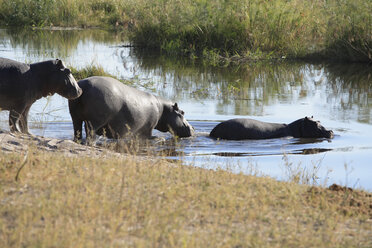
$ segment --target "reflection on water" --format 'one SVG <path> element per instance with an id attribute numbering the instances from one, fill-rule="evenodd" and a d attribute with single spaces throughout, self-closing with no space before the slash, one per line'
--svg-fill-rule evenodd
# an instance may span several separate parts
<path id="1" fill-rule="evenodd" d="M 338 114 L 338 118 L 344 120 L 348 120 L 356 118 L 355 120 L 359 122 L 372 124 L 371 116 L 372 108 L 372 66 L 356 64 L 346 65 L 333 64 L 326 66 L 325 73 L 328 83 L 327 87 L 329 92 L 328 101 L 332 107 Z"/>
<path id="2" fill-rule="evenodd" d="M 329 118 L 333 119 L 350 120 L 367 123 L 371 123 L 372 95 L 372 66 L 360 64 L 352 65 L 339 65 L 271 62 L 267 63 L 257 63 L 235 67 L 225 67 L 219 68 L 205 66 L 196 62 L 192 63 L 185 63 L 181 60 L 165 58 L 160 56 L 155 62 L 153 57 L 143 57 L 141 65 L 141 76 L 144 80 L 148 79 L 154 81 L 155 91 L 168 98 L 173 98 L 191 101 L 207 102 L 212 99 L 215 104 L 214 115 L 231 115 L 262 116 L 267 114 L 267 107 L 280 104 L 289 104 L 297 105 L 299 109 L 305 107 L 299 105 L 322 105 L 321 108 L 311 109 L 310 115 L 319 116 L 319 112 Z"/>
<path id="3" fill-rule="evenodd" d="M 372 95 L 371 66 L 360 64 L 314 64 L 295 62 L 260 62 L 240 66 L 210 67 L 201 61 L 184 58 L 172 58 L 151 52 L 120 46 L 127 43 L 119 34 L 98 30 L 82 30 L 52 31 L 48 30 L 16 31 L 0 29 L 0 56 L 25 62 L 32 62 L 59 57 L 72 66 L 81 67 L 95 63 L 102 66 L 105 70 L 124 79 L 132 80 L 139 88 L 176 101 L 186 113 L 186 117 L 197 131 L 197 136 L 175 142 L 170 135 L 155 131 L 154 135 L 161 137 L 150 141 L 151 151 L 135 144 L 130 148 L 144 154 L 163 154 L 172 159 L 181 159 L 185 162 L 200 166 L 212 165 L 216 168 L 225 164 L 241 165 L 235 171 L 248 173 L 253 162 L 263 173 L 282 179 L 283 172 L 279 165 L 283 164 L 283 153 L 290 162 L 310 167 L 320 161 L 323 166 L 320 172 L 328 181 L 342 184 L 345 183 L 345 164 L 354 168 L 352 173 L 348 173 L 348 181 L 353 183 L 358 182 L 358 186 L 372 190 L 371 174 L 372 144 Z M 209 139 L 208 134 L 219 121 L 237 117 L 247 117 L 263 121 L 288 123 L 303 117 L 312 115 L 328 129 L 332 129 L 336 134 L 333 140 L 284 138 L 268 140 L 228 141 Z M 31 109 L 31 133 L 52 137 L 72 139 L 73 131 L 67 105 L 67 99 L 57 96 L 37 101 Z M 1 128 L 7 129 L 7 114 L 1 113 Z M 126 146 L 114 143 L 114 148 L 119 150 Z"/>
<path id="4" fill-rule="evenodd" d="M 75 52 L 78 47 L 78 44 L 82 42 L 93 41 L 99 43 L 109 44 L 118 42 L 121 38 L 119 34 L 115 34 L 100 30 L 43 30 L 37 29 L 33 30 L 27 29 L 0 29 L 0 44 L 5 47 L 10 47 L 13 49 L 20 49 L 30 58 L 50 57 L 55 58 L 65 58 L 70 56 Z"/>
<path id="5" fill-rule="evenodd" d="M 275 115 L 269 107 L 285 104 L 297 105 L 298 112 L 343 121 L 352 120 L 371 124 L 372 86 L 372 66 L 360 64 L 319 64 L 267 62 L 263 63 L 254 63 L 242 66 L 216 67 L 210 67 L 197 60 L 190 60 L 186 58 L 170 58 L 148 51 L 140 51 L 133 48 L 125 48 L 117 45 L 124 44 L 121 35 L 99 30 L 16 30 L 0 29 L 0 44 L 1 56 L 16 59 L 20 61 L 38 61 L 43 59 L 59 57 L 68 61 L 73 66 L 86 66 L 93 62 L 101 65 L 111 73 L 135 81 L 144 88 L 164 97 L 183 102 L 192 102 L 200 106 L 214 104 L 203 108 L 207 111 L 197 111 L 209 115 L 212 120 L 217 115 L 225 116 L 230 115 L 256 116 Z M 311 107 L 304 111 L 304 105 Z M 312 107 L 314 103 L 321 106 Z M 99 53 L 104 48 L 104 54 Z M 294 116 L 303 117 L 303 114 Z M 100 47 L 103 43 L 105 48 Z"/>

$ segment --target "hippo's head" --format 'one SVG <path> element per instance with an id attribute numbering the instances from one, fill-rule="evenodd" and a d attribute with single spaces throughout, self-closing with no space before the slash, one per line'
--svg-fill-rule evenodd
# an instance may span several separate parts
<path id="1" fill-rule="evenodd" d="M 332 130 L 328 130 L 324 127 L 321 125 L 319 121 L 316 121 L 311 118 L 307 117 L 306 117 L 302 119 L 301 128 L 300 126 L 301 133 L 301 137 L 308 138 L 333 138 L 334 135 Z"/>
<path id="2" fill-rule="evenodd" d="M 82 90 L 78 85 L 75 79 L 71 73 L 70 69 L 66 68 L 62 60 L 57 59 L 53 61 L 54 66 L 53 71 L 54 72 L 50 74 L 51 76 L 50 81 L 54 88 L 54 91 L 60 95 L 68 99 L 73 99 L 77 98 L 82 94 Z"/>
<path id="3" fill-rule="evenodd" d="M 171 108 L 166 110 L 163 114 L 161 119 L 155 128 L 160 131 L 165 132 L 169 131 L 176 136 L 181 137 L 189 137 L 193 135 L 194 135 L 194 129 L 188 122 L 184 117 L 184 111 L 180 110 L 178 107 L 177 103 L 176 103 L 170 107 Z"/>

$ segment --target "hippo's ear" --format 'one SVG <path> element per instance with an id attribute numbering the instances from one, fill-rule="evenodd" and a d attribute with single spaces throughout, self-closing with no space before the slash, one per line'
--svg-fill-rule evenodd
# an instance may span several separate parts
<path id="1" fill-rule="evenodd" d="M 62 60 L 58 59 L 56 59 L 57 63 L 56 64 L 59 70 L 60 69 L 65 68 L 65 67 Z"/>
<path id="2" fill-rule="evenodd" d="M 176 103 L 172 106 L 173 108 L 173 110 L 181 114 L 182 115 L 184 115 L 184 111 L 183 111 L 180 109 L 179 108 L 177 103 Z"/>

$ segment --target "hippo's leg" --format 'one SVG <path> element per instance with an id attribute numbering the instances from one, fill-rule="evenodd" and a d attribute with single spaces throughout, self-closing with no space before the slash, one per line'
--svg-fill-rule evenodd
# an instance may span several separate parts
<path id="1" fill-rule="evenodd" d="M 88 121 L 84 121 L 84 124 L 86 136 L 86 140 L 87 144 L 91 144 L 96 138 L 96 130 L 95 130 L 93 125 L 92 122 Z"/>
<path id="2" fill-rule="evenodd" d="M 145 127 L 140 130 L 138 130 L 138 133 L 141 137 L 146 138 L 151 138 L 152 136 L 152 132 L 153 128 L 149 127 Z"/>
<path id="3" fill-rule="evenodd" d="M 9 113 L 9 121 L 10 131 L 13 132 L 22 132 L 22 130 L 20 126 L 19 121 L 21 118 L 21 113 L 15 110 L 10 110 Z"/>
<path id="4" fill-rule="evenodd" d="M 113 138 L 117 139 L 122 138 L 129 135 L 129 136 L 134 133 L 137 133 L 138 127 L 136 129 L 136 121 L 132 118 L 123 114 L 119 114 L 110 120 L 107 125 L 105 125 Z"/>
<path id="5" fill-rule="evenodd" d="M 96 134 L 100 134 L 100 132 L 102 132 L 103 127 L 107 124 L 105 123 L 94 121 L 84 121 L 85 130 L 87 143 L 90 144 L 94 142 L 96 138 Z"/>
<path id="6" fill-rule="evenodd" d="M 29 133 L 28 130 L 28 116 L 31 105 L 27 107 L 26 108 L 20 116 L 20 118 L 18 122 L 22 133 L 24 133 L 28 134 Z"/>
<path id="7" fill-rule="evenodd" d="M 116 138 L 115 132 L 111 127 L 110 125 L 105 125 L 107 126 L 104 126 L 96 131 L 96 134 L 109 138 Z"/>
<path id="8" fill-rule="evenodd" d="M 74 137 L 74 141 L 77 142 L 79 142 L 82 138 L 82 127 L 83 121 L 77 118 L 73 118 Z"/>

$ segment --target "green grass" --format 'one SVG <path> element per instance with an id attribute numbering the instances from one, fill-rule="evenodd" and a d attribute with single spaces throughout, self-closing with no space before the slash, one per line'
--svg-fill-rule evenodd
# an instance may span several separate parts
<path id="1" fill-rule="evenodd" d="M 114 75 L 104 70 L 104 68 L 100 65 L 92 64 L 87 66 L 79 68 L 73 66 L 69 66 L 67 67 L 71 69 L 72 76 L 73 75 L 77 82 L 78 81 L 89 77 L 96 76 L 104 76 L 114 78 L 120 81 L 125 84 L 129 85 L 136 86 L 136 82 L 134 81 L 125 80 L 121 79 L 116 75 Z"/>
<path id="2" fill-rule="evenodd" d="M 99 65 L 93 65 L 95 64 L 81 68 L 69 67 L 71 70 L 71 72 L 74 77 L 77 81 L 80 80 L 93 76 L 106 76 L 110 77 L 117 78 L 117 77 L 105 71 L 103 67 Z"/>
<path id="3" fill-rule="evenodd" d="M 136 157 L 99 159 L 81 156 L 77 157 L 69 157 L 53 153 L 43 153 L 31 147 L 25 163 L 23 154 L 15 154 L 0 153 L 0 247 L 206 247 L 371 247 L 371 195 L 362 191 L 338 189 L 334 191 L 328 189 L 281 182 L 270 179 L 232 173 L 227 171 L 202 169 L 175 163 L 170 163 L 160 158 L 149 159 Z"/>
<path id="4" fill-rule="evenodd" d="M 301 58 L 308 58 L 372 62 L 372 19 L 371 15 L 372 7 L 372 2 L 365 0 L 331 0 L 327 1 L 281 0 L 266 1 L 258 0 L 228 1 L 222 0 L 210 1 L 202 0 L 190 1 L 168 0 L 151 1 L 147 0 L 92 0 L 88 1 L 78 0 L 65 0 L 61 1 L 43 0 L 0 0 L 0 24 L 11 26 L 76 26 L 85 27 L 94 26 L 129 29 L 132 42 L 138 46 L 158 49 L 170 54 L 180 54 L 192 57 L 204 57 L 210 60 L 232 58 L 236 61 L 244 61 L 248 59 Z"/>

